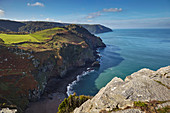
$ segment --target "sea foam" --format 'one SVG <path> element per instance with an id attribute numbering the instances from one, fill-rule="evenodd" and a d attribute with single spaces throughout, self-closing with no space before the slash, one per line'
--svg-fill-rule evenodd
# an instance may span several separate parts
<path id="1" fill-rule="evenodd" d="M 94 72 L 94 70 L 90 68 L 87 68 L 87 71 L 83 71 L 82 74 L 78 75 L 76 79 L 77 80 L 75 80 L 70 84 L 68 84 L 67 88 L 67 92 L 66 93 L 68 96 L 73 94 L 74 93 L 73 86 L 77 84 L 77 81 L 78 83 L 81 79 L 81 77 L 85 76 L 90 73 L 93 72 Z"/>

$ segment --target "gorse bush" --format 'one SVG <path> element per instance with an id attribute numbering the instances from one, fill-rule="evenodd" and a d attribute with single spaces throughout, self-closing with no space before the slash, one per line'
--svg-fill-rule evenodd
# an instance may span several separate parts
<path id="1" fill-rule="evenodd" d="M 77 96 L 76 96 L 75 92 L 72 96 L 71 94 L 68 98 L 65 98 L 63 102 L 59 105 L 58 109 L 58 113 L 68 113 L 72 112 L 75 108 L 80 106 L 86 101 L 89 99 L 93 98 L 92 97 L 83 95 Z"/>
<path id="2" fill-rule="evenodd" d="M 147 104 L 144 102 L 139 101 L 135 101 L 134 104 L 136 107 L 147 107 Z"/>

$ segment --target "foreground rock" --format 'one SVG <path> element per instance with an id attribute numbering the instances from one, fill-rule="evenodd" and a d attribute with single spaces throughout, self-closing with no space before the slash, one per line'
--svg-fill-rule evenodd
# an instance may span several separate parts
<path id="1" fill-rule="evenodd" d="M 159 69 L 160 70 L 154 71 L 147 69 L 143 69 L 139 71 L 134 73 L 126 78 L 124 82 L 122 79 L 116 77 L 112 79 L 109 83 L 96 94 L 92 99 L 87 101 L 78 108 L 74 109 L 74 113 L 97 113 L 101 112 L 105 113 L 109 112 L 126 113 L 141 113 L 147 111 L 143 108 L 146 108 L 152 112 L 156 112 L 158 108 L 159 109 L 164 108 L 166 107 L 168 110 L 170 105 L 169 99 L 170 101 L 170 89 L 169 91 L 170 85 L 170 66 Z M 150 109 L 153 108 L 152 110 Z"/>

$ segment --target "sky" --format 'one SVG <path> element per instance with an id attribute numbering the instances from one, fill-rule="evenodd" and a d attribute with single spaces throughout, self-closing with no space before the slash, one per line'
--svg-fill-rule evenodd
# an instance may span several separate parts
<path id="1" fill-rule="evenodd" d="M 97 24 L 101 24 L 109 27 L 114 29 L 125 28 L 170 28 L 170 0 L 0 0 L 0 19 L 7 19 L 21 21 L 48 21 L 61 22 L 70 23 Z"/>

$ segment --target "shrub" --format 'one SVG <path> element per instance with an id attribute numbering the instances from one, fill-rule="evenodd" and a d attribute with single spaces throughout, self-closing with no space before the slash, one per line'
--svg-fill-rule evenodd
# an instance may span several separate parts
<path id="1" fill-rule="evenodd" d="M 65 98 L 63 102 L 59 105 L 58 109 L 58 113 L 68 113 L 72 112 L 75 108 L 80 106 L 86 101 L 89 99 L 93 98 L 92 97 L 83 95 L 77 96 L 76 96 L 75 92 L 72 96 L 71 94 L 68 98 Z"/>
<path id="2" fill-rule="evenodd" d="M 161 108 L 156 111 L 159 113 L 169 113 L 170 111 L 170 106 L 166 106 L 168 107 Z"/>
<path id="3" fill-rule="evenodd" d="M 134 101 L 134 105 L 137 107 L 147 107 L 147 104 L 143 102 L 139 101 L 135 102 Z"/>

